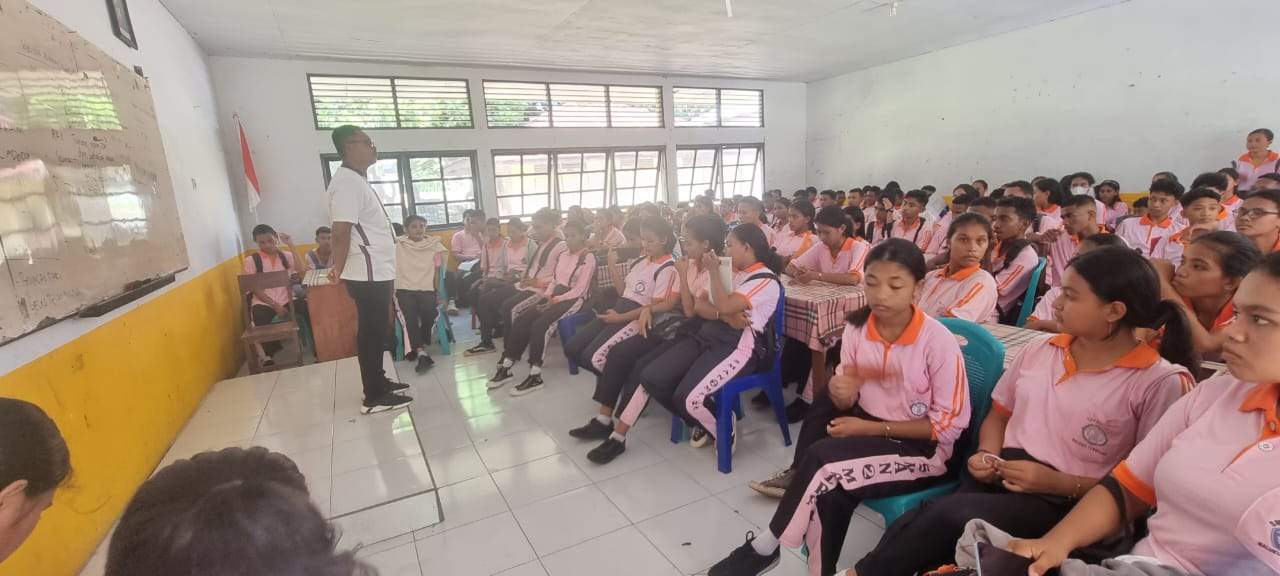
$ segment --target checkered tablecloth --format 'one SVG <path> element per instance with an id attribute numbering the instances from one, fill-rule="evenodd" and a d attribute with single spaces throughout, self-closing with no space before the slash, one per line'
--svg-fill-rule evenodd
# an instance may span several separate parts
<path id="1" fill-rule="evenodd" d="M 1030 329 L 998 324 L 982 324 L 990 333 L 1005 346 L 1006 351 L 1004 363 L 1007 368 L 1019 351 L 1027 344 L 1034 339 L 1048 335 L 1048 333 Z M 1225 365 L 1217 362 L 1201 362 L 1202 380 L 1224 373 L 1228 370 Z"/>
<path id="2" fill-rule="evenodd" d="M 595 276 L 595 286 L 598 290 L 602 290 L 606 288 L 612 287 L 612 282 L 609 275 L 609 266 L 606 262 L 598 266 Z M 627 272 L 627 263 L 623 262 L 619 262 L 615 267 L 625 279 Z"/>
<path id="3" fill-rule="evenodd" d="M 865 306 L 865 296 L 862 288 L 857 286 L 845 286 L 819 282 L 799 284 L 788 276 L 783 276 L 782 281 L 785 288 L 786 304 L 784 320 L 784 335 L 806 343 L 812 350 L 826 350 L 838 339 L 844 326 L 846 314 Z"/>

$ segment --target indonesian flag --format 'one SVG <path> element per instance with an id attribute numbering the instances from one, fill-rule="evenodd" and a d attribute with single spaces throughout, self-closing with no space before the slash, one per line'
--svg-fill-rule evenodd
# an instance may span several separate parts
<path id="1" fill-rule="evenodd" d="M 253 160 L 251 151 L 243 127 L 237 117 L 237 124 L 238 126 L 243 168 L 247 186 L 248 198 L 251 210 L 255 209 L 261 200 L 260 191 L 260 186 Z"/>

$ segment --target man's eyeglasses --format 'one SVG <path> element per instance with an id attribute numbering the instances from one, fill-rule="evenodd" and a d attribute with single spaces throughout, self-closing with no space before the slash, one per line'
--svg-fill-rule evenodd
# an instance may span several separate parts
<path id="1" fill-rule="evenodd" d="M 1237 219 L 1241 218 L 1250 219 L 1260 218 L 1266 215 L 1280 215 L 1280 211 L 1266 210 L 1258 208 L 1252 209 L 1242 209 L 1237 212 Z"/>

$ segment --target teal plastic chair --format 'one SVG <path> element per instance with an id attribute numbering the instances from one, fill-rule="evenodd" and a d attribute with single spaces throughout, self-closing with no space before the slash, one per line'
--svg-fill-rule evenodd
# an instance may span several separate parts
<path id="1" fill-rule="evenodd" d="M 1036 294 L 1042 276 L 1047 266 L 1048 258 L 1041 257 L 1037 265 L 1031 274 L 1026 294 L 1024 296 L 1023 300 L 1016 324 L 1017 327 L 1024 327 L 1035 306 Z"/>
<path id="2" fill-rule="evenodd" d="M 447 306 L 449 298 L 446 281 L 447 266 L 439 266 L 438 270 L 437 287 L 437 318 L 435 328 L 436 338 L 442 354 L 447 356 L 451 354 L 451 346 L 455 341 L 452 329 L 450 317 L 447 313 Z"/>
<path id="3" fill-rule="evenodd" d="M 971 408 L 971 417 L 964 446 L 956 446 L 956 452 L 964 457 L 956 460 L 961 466 L 978 447 L 978 431 L 991 406 L 991 395 L 996 384 L 1003 372 L 1005 351 L 1004 346 L 989 332 L 978 324 L 964 320 L 951 318 L 939 318 L 941 322 L 953 333 L 963 339 L 962 348 L 968 380 Z M 955 491 L 959 486 L 959 481 L 952 481 L 909 494 L 863 501 L 867 506 L 882 515 L 887 526 L 893 523 L 898 517 L 924 503 Z"/>

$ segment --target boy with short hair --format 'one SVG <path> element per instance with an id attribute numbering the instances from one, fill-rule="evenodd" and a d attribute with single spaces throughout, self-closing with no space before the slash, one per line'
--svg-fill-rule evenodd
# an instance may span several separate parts
<path id="1" fill-rule="evenodd" d="M 835 191 L 828 189 L 822 191 L 819 195 L 817 209 L 820 210 L 823 208 L 836 205 L 837 199 L 837 195 Z"/>
<path id="2" fill-rule="evenodd" d="M 1096 203 L 1091 196 L 1070 196 L 1060 208 L 1062 220 L 1062 228 L 1046 230 L 1042 236 L 1047 243 L 1048 267 L 1049 272 L 1048 283 L 1051 287 L 1060 287 L 1067 265 L 1078 253 L 1081 241 L 1087 236 L 1106 231 L 1097 221 Z"/>
<path id="3" fill-rule="evenodd" d="M 912 190 L 906 194 L 901 206 L 899 218 L 893 224 L 889 236 L 893 238 L 901 238 L 912 242 L 923 251 L 927 248 L 934 232 L 921 216 L 929 200 L 929 194 L 922 190 Z"/>
<path id="4" fill-rule="evenodd" d="M 247 275 L 281 271 L 289 271 L 291 279 L 296 280 L 298 276 L 296 250 L 289 234 L 279 234 L 268 224 L 259 224 L 253 228 L 252 233 L 258 250 L 243 259 L 242 273 Z M 288 305 L 293 296 L 291 286 L 275 287 L 250 291 L 250 320 L 255 327 L 270 324 L 277 318 L 285 318 L 289 316 Z M 273 356 L 284 347 L 279 341 L 261 343 L 258 352 L 263 366 L 268 367 L 274 364 Z M 294 301 L 295 312 L 301 315 L 304 309 L 302 302 Z M 287 250 L 280 250 L 279 243 L 283 243 Z"/>
<path id="5" fill-rule="evenodd" d="M 1161 239 L 1152 250 L 1151 258 L 1167 260 L 1173 263 L 1175 268 L 1181 263 L 1186 247 L 1200 235 L 1220 229 L 1222 222 L 1219 217 L 1223 211 L 1221 196 L 1216 189 L 1209 187 L 1196 187 L 1181 197 L 1182 215 L 1186 222 L 1185 227 L 1173 234 Z"/>
<path id="6" fill-rule="evenodd" d="M 967 211 L 981 214 L 985 216 L 990 220 L 994 221 L 995 211 L 997 204 L 997 200 L 989 196 L 984 196 L 973 199 L 969 206 Z"/>
<path id="7" fill-rule="evenodd" d="M 405 219 L 406 235 L 397 237 L 395 246 L 396 262 L 395 295 L 406 324 L 406 335 L 409 342 L 405 356 L 410 361 L 416 361 L 415 372 L 419 374 L 426 372 L 434 363 L 426 349 L 437 315 L 437 269 L 443 265 L 448 250 L 436 236 L 427 233 L 427 221 L 421 216 L 414 214 Z"/>
<path id="8" fill-rule="evenodd" d="M 1118 225 L 1116 234 L 1138 250 L 1144 256 L 1150 258 L 1153 250 L 1161 240 L 1173 234 L 1179 230 L 1172 213 L 1173 206 L 1182 198 L 1184 190 L 1181 184 L 1170 179 L 1160 179 L 1152 182 L 1147 198 L 1147 214 L 1140 218 L 1128 219 Z"/>
<path id="9" fill-rule="evenodd" d="M 304 261 L 307 270 L 325 270 L 331 267 L 332 259 L 332 245 L 331 241 L 332 233 L 330 227 L 326 226 L 319 226 L 315 232 L 315 239 L 317 243 L 317 248 L 307 252 Z"/>

